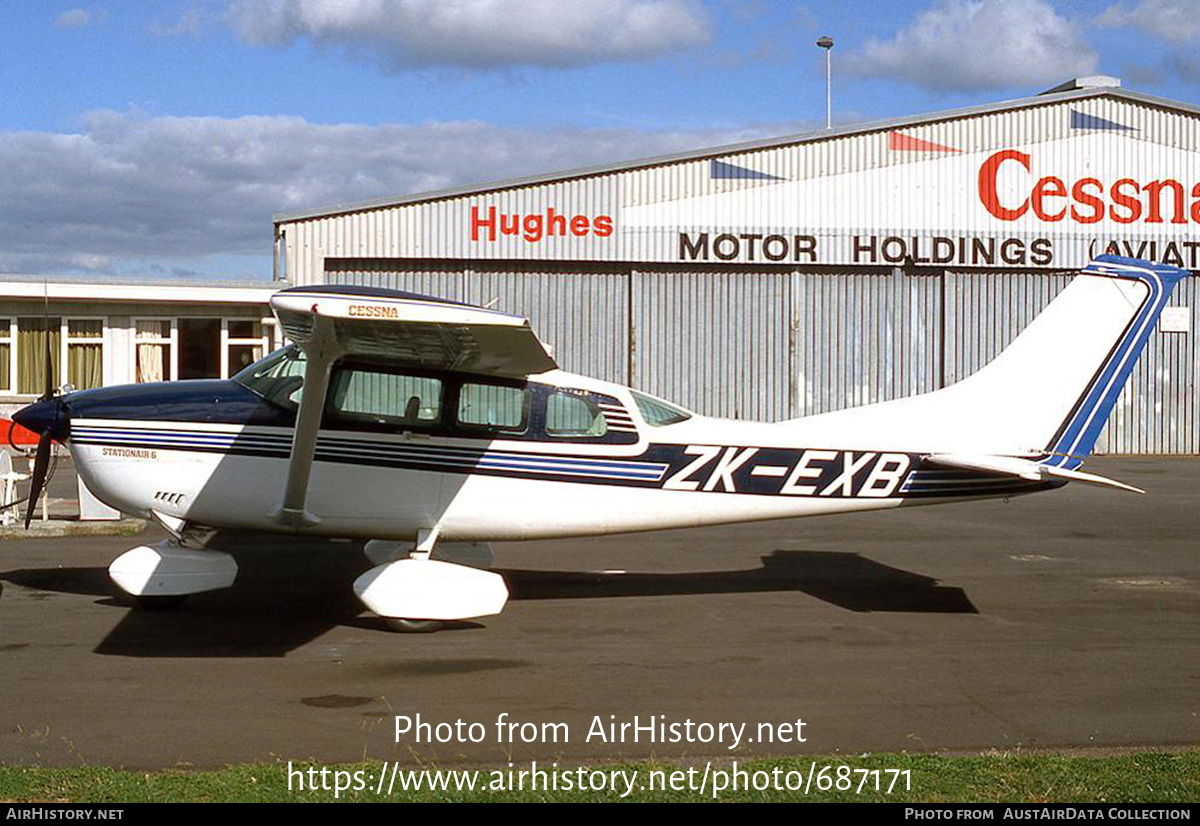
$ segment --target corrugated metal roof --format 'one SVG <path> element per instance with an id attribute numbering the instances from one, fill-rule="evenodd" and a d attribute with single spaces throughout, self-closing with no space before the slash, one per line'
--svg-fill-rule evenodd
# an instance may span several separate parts
<path id="1" fill-rule="evenodd" d="M 694 150 L 667 155 L 512 179 L 334 206 L 329 208 L 274 214 L 274 223 L 279 224 L 430 201 L 476 193 L 492 192 L 558 181 L 583 178 L 673 163 L 799 144 L 831 140 L 848 136 L 1031 107 L 1046 106 L 1062 102 L 1099 97 L 1111 97 L 1200 115 L 1200 106 L 1136 92 L 1113 86 L 1092 86 L 1058 93 L 1049 92 L 1029 97 L 913 116 L 869 122 L 831 129 Z"/>

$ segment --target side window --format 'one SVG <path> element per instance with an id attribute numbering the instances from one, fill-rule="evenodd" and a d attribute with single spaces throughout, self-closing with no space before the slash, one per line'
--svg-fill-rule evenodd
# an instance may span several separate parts
<path id="1" fill-rule="evenodd" d="M 519 432 L 525 431 L 527 414 L 527 391 L 521 388 L 467 382 L 461 386 L 457 415 L 458 423 L 465 426 Z"/>
<path id="2" fill-rule="evenodd" d="M 546 430 L 549 435 L 559 437 L 601 437 L 607 433 L 607 424 L 601 409 L 585 397 L 556 391 L 548 397 L 546 415 Z"/>
<path id="3" fill-rule="evenodd" d="M 435 424 L 440 420 L 441 410 L 442 384 L 438 379 L 387 372 L 369 367 L 348 367 L 335 372 L 330 389 L 328 411 L 343 419 L 400 426 L 427 426 Z"/>

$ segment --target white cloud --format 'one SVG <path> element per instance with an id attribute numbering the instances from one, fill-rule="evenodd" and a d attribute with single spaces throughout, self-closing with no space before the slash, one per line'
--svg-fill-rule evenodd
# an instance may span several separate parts
<path id="1" fill-rule="evenodd" d="M 1122 2 L 1109 6 L 1095 21 L 1100 26 L 1116 28 L 1135 28 L 1173 47 L 1162 58 L 1162 64 L 1168 72 L 1173 72 L 1186 83 L 1200 82 L 1200 57 L 1197 53 L 1196 43 L 1200 38 L 1200 0 L 1141 0 L 1132 6 Z M 1155 57 L 1155 50 L 1146 50 L 1145 57 Z"/>
<path id="2" fill-rule="evenodd" d="M 352 54 L 371 56 L 391 69 L 437 66 L 484 68 L 523 66 L 573 67 L 617 60 L 649 59 L 683 48 L 708 42 L 711 38 L 709 18 L 694 0 L 428 0 L 233 0 L 226 18 L 241 40 L 256 45 L 287 45 L 304 37 L 319 46 L 343 47 Z"/>
<path id="3" fill-rule="evenodd" d="M 1200 0 L 1141 0 L 1131 8 L 1123 2 L 1108 7 L 1096 20 L 1099 25 L 1109 27 L 1133 27 L 1162 40 L 1177 44 L 1190 44 L 1193 49 L 1200 36 Z"/>
<path id="4" fill-rule="evenodd" d="M 1094 73 L 1099 58 L 1084 40 L 1078 25 L 1058 15 L 1046 0 L 940 0 L 889 40 L 870 39 L 858 53 L 846 59 L 847 68 L 855 74 L 899 80 L 936 91 L 979 91 L 1021 87 L 1033 92 L 1070 78 Z"/>
<path id="5" fill-rule="evenodd" d="M 141 113 L 103 111 L 87 115 L 82 133 L 0 132 L 0 191 L 5 192 L 5 209 L 0 211 L 0 271 L 42 273 L 66 271 L 128 271 L 132 262 L 155 260 L 195 268 L 198 260 L 215 257 L 262 256 L 262 275 L 269 274 L 272 214 L 573 168 L 800 131 L 805 125 L 794 123 L 724 130 L 548 129 L 507 128 L 474 121 L 369 126 L 313 124 L 299 117 L 148 117 Z"/>
<path id="6" fill-rule="evenodd" d="M 95 17 L 87 10 L 80 8 L 73 8 L 61 13 L 54 24 L 59 28 L 66 29 L 79 28 L 87 26 L 95 21 Z"/>

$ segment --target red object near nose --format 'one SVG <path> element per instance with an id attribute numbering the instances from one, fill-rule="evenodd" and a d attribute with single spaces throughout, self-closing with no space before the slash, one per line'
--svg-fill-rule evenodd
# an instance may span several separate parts
<path id="1" fill-rule="evenodd" d="M 32 446 L 37 444 L 38 438 L 37 434 L 6 418 L 0 418 L 0 441 L 4 445 L 8 445 L 11 439 L 11 444 L 22 446 Z"/>

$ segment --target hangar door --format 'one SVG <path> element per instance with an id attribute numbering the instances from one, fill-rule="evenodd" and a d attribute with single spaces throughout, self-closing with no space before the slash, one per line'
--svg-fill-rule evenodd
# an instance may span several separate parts
<path id="1" fill-rule="evenodd" d="M 792 417 L 799 417 L 931 391 L 941 386 L 943 365 L 941 342 L 941 280 L 935 276 L 910 276 L 898 269 L 877 274 L 801 272 L 795 274 L 792 305 L 797 327 L 792 371 L 797 388 Z"/>

